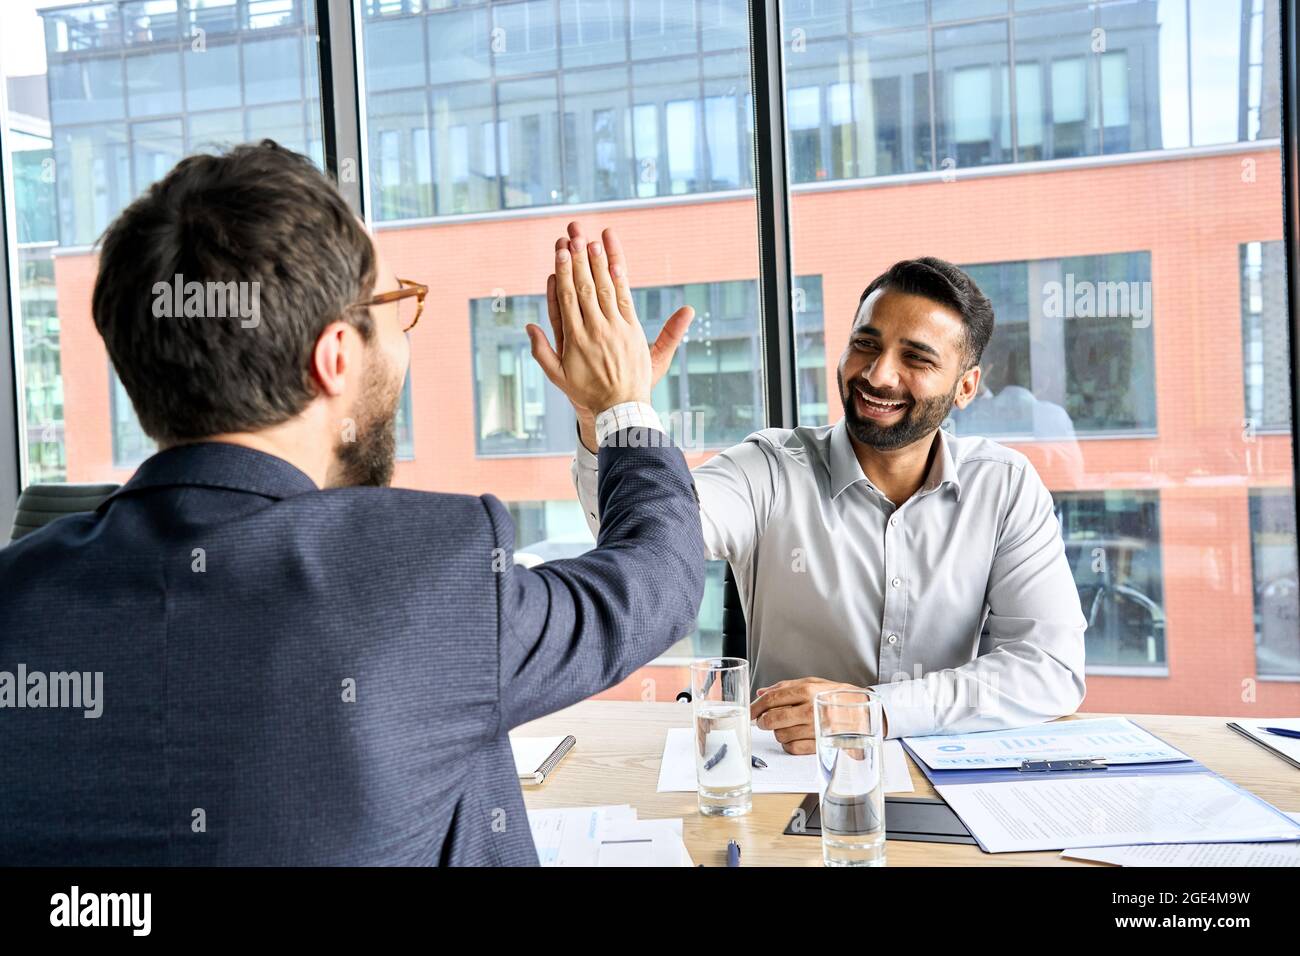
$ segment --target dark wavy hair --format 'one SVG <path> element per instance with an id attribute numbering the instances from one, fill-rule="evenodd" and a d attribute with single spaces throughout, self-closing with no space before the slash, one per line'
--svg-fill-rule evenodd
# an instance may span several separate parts
<path id="1" fill-rule="evenodd" d="M 966 326 L 966 351 L 968 369 L 978 364 L 994 329 L 994 311 L 991 303 L 971 277 L 960 268 L 934 256 L 899 261 L 871 282 L 861 296 L 859 305 L 873 293 L 882 288 L 924 297 L 948 307 L 960 315 Z"/>
<path id="2" fill-rule="evenodd" d="M 333 183 L 306 157 L 266 140 L 236 147 L 223 155 L 197 155 L 185 159 L 123 211 L 104 233 L 92 306 L 94 322 L 145 432 L 165 447 L 224 433 L 256 430 L 278 424 L 299 414 L 317 393 L 310 369 L 313 348 L 324 328 L 335 319 L 352 323 L 367 340 L 374 333 L 368 309 L 356 307 L 374 290 L 376 266 L 372 241 Z M 181 283 L 256 283 L 259 307 L 257 323 L 243 323 L 239 317 L 158 316 L 156 284 Z"/>

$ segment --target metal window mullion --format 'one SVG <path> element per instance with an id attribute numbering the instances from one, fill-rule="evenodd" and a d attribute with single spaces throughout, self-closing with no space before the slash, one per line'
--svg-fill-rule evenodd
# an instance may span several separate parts
<path id="1" fill-rule="evenodd" d="M 798 423 L 793 326 L 793 278 L 790 235 L 789 196 L 785 112 L 785 95 L 780 0 L 750 0 L 751 74 L 754 83 L 755 165 L 759 250 L 760 257 L 759 300 L 766 426 L 794 428 Z"/>
<path id="2" fill-rule="evenodd" d="M 1010 124 L 1009 138 L 1011 146 L 1011 163 L 1019 162 L 1019 144 L 1017 86 L 1016 76 L 1017 68 L 1016 39 L 1016 18 L 1013 14 L 1007 18 L 1007 46 L 1008 52 L 1007 81 L 1008 117 L 1004 119 Z"/>
<path id="3" fill-rule="evenodd" d="M 0 545 L 7 541 L 18 498 L 26 473 L 23 404 L 18 393 L 22 358 L 21 316 L 18 281 L 16 198 L 13 194 L 13 168 L 5 141 L 8 129 L 7 86 L 3 62 L 0 57 Z"/>
<path id="4" fill-rule="evenodd" d="M 1300 515 L 1300 428 L 1296 427 L 1300 419 L 1300 281 L 1300 202 L 1300 119 L 1297 115 L 1297 105 L 1300 101 L 1300 40 L 1296 32 L 1300 24 L 1300 0 L 1281 0 L 1280 27 L 1282 48 L 1281 83 L 1282 162 L 1285 200 L 1283 209 L 1285 253 L 1287 265 L 1287 302 L 1290 315 L 1289 332 L 1292 450 L 1292 492 L 1295 502 L 1294 515 Z M 1300 535 L 1295 541 L 1300 559 Z"/>
<path id="5" fill-rule="evenodd" d="M 332 175 L 349 206 L 361 217 L 366 215 L 364 149 L 361 126 L 363 114 L 361 109 L 362 81 L 359 67 L 358 44 L 360 16 L 359 0 L 316 0 L 316 24 L 318 37 L 322 143 L 326 168 Z M 342 162 L 350 159 L 353 164 L 352 176 L 347 180 L 339 174 Z"/>

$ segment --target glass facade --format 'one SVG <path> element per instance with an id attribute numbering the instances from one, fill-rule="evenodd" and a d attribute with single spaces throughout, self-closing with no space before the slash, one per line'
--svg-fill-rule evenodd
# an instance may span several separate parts
<path id="1" fill-rule="evenodd" d="M 121 209 L 187 154 L 269 137 L 323 164 L 314 5 L 300 0 L 228 0 L 224 2 L 146 0 L 134 3 L 100 3 L 43 11 L 54 158 L 58 175 L 58 238 L 64 247 L 92 244 Z"/>
<path id="2" fill-rule="evenodd" d="M 624 200 L 752 188 L 753 145 L 744 0 L 513 0 L 480 4 L 363 2 L 365 43 L 385 56 L 367 58 L 370 182 L 377 220 L 390 221 L 551 205 Z M 798 0 L 785 5 L 790 180 L 796 185 L 940 170 L 1250 141 L 1278 136 L 1278 113 L 1264 101 L 1262 5 L 1176 0 L 1036 3 L 932 4 L 928 20 L 925 2 Z M 1224 56 L 1225 36 L 1242 45 L 1248 59 L 1248 85 L 1239 83 L 1236 49 Z M 1189 43 L 1214 53 L 1188 62 Z"/>

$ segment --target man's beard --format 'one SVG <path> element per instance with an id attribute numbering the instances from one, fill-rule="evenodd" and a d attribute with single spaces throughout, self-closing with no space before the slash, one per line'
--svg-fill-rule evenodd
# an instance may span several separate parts
<path id="1" fill-rule="evenodd" d="M 902 418 L 892 425 L 883 426 L 860 415 L 856 407 L 856 388 L 846 391 L 841 373 L 837 368 L 837 379 L 845 411 L 846 426 L 852 437 L 862 444 L 880 450 L 889 450 L 904 447 L 930 434 L 942 424 L 953 407 L 960 380 L 955 383 L 950 394 L 914 401 Z M 886 394 L 863 382 L 860 386 L 866 394 L 879 399 L 895 401 L 910 401 L 912 396 Z"/>
<path id="2" fill-rule="evenodd" d="M 366 486 L 385 487 L 391 483 L 395 466 L 396 444 L 395 423 L 402 382 L 399 377 L 391 381 L 380 353 L 375 349 L 367 358 L 362 394 L 355 412 L 355 431 L 353 440 L 341 440 L 335 447 L 336 473 L 330 484 L 335 487 Z"/>

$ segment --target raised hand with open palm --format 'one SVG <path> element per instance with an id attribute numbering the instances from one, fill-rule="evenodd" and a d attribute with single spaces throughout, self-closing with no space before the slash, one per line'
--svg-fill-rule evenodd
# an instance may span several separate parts
<path id="1" fill-rule="evenodd" d="M 551 381 L 569 397 L 577 414 L 584 444 L 594 452 L 596 445 L 594 421 L 596 411 L 585 406 L 564 377 L 566 312 L 563 301 L 576 299 L 583 313 L 596 308 L 609 318 L 620 317 L 631 323 L 639 323 L 629 281 L 625 253 L 613 228 L 604 229 L 600 243 L 586 243 L 579 222 L 568 224 L 567 236 L 557 241 L 556 249 L 565 247 L 592 252 L 583 258 L 591 265 L 587 274 L 576 269 L 578 282 L 571 297 L 564 276 L 550 275 L 547 284 L 547 307 L 555 342 L 553 348 L 541 328 L 533 323 L 525 327 L 532 344 L 532 353 Z M 693 307 L 683 306 L 670 316 L 653 344 L 649 345 L 652 387 L 662 379 L 695 314 Z M 584 290 L 581 282 L 588 273 L 593 286 Z"/>

